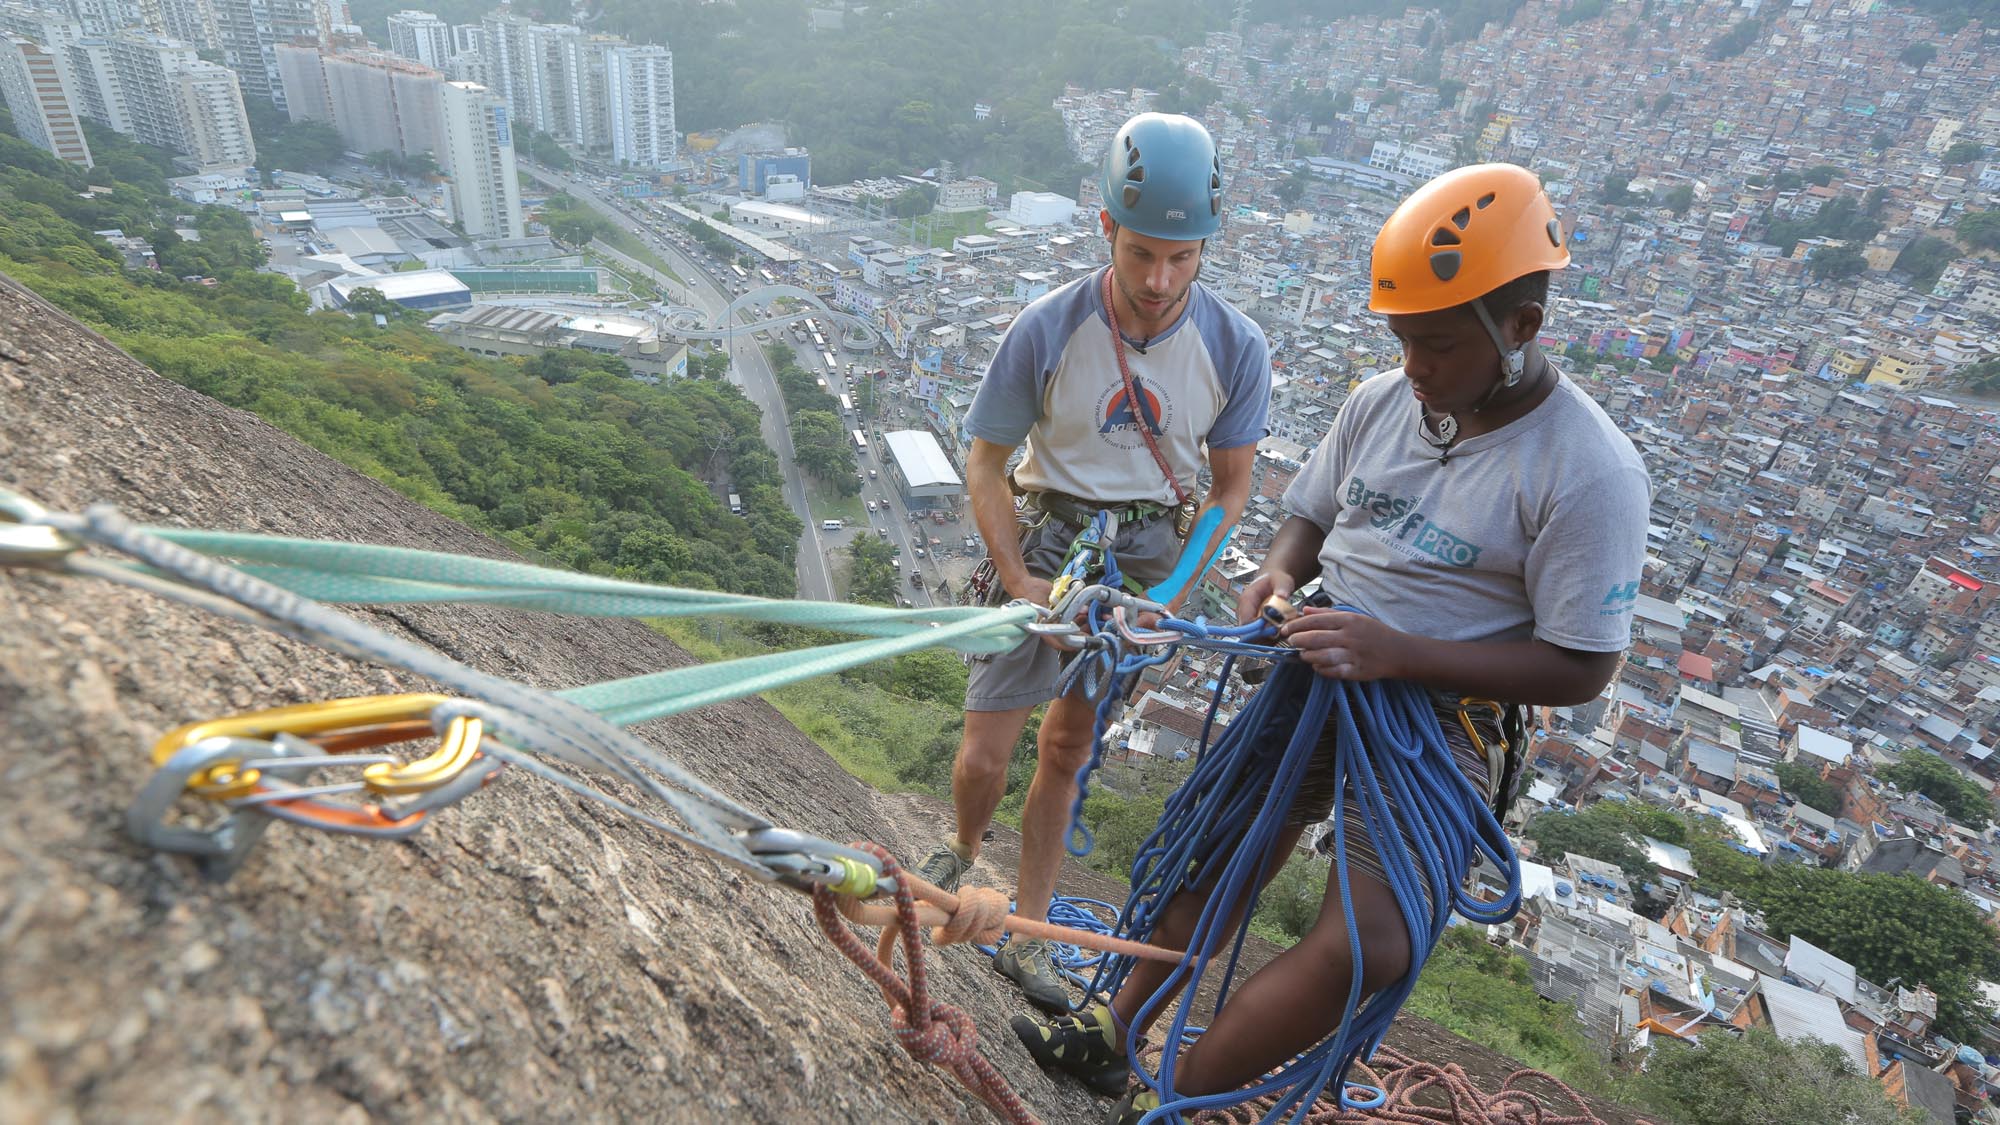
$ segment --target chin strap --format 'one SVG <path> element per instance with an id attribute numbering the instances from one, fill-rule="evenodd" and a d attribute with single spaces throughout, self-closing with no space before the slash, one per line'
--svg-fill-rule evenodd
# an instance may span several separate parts
<path id="1" fill-rule="evenodd" d="M 1475 299 L 1470 302 L 1477 317 L 1494 344 L 1501 360 L 1503 378 L 1497 382 L 1473 409 L 1472 413 L 1477 414 L 1486 409 L 1501 390 L 1513 388 L 1521 382 L 1525 368 L 1525 353 L 1522 347 L 1509 348 L 1484 303 L 1484 299 Z"/>

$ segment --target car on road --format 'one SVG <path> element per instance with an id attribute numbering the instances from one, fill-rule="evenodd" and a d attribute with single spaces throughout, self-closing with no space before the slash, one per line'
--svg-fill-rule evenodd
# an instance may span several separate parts
<path id="1" fill-rule="evenodd" d="M 870 468 L 867 474 L 869 479 L 877 479 L 879 474 L 877 470 Z"/>
<path id="2" fill-rule="evenodd" d="M 866 505 L 868 512 L 875 513 L 878 509 L 877 501 L 869 500 Z"/>
<path id="3" fill-rule="evenodd" d="M 926 550 L 922 547 L 913 547 L 912 552 L 916 558 L 926 558 Z"/>

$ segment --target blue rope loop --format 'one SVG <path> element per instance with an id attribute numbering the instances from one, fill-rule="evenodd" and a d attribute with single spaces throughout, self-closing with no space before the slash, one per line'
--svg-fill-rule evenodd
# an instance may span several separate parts
<path id="1" fill-rule="evenodd" d="M 1476 923 L 1495 924 L 1511 918 L 1521 905 L 1518 859 L 1485 798 L 1458 770 L 1426 690 L 1405 682 L 1342 682 L 1319 677 L 1280 648 L 1247 643 L 1266 626 L 1211 627 L 1198 620 L 1161 622 L 1204 647 L 1231 653 L 1209 708 L 1196 770 L 1169 799 L 1159 823 L 1141 846 L 1132 866 L 1132 893 L 1119 917 L 1118 936 L 1147 941 L 1172 897 L 1207 882 L 1212 890 L 1188 946 L 1192 956 L 1174 969 L 1168 983 L 1198 981 L 1226 942 L 1231 947 L 1219 1007 L 1225 1002 L 1256 902 L 1269 856 L 1328 722 L 1335 723 L 1333 859 L 1354 969 L 1337 1032 L 1253 1087 L 1196 1098 L 1173 1094 L 1178 1051 L 1165 1052 L 1158 1075 L 1146 1074 L 1131 1044 L 1133 1067 L 1164 1102 L 1143 1121 L 1180 1120 L 1180 1115 L 1270 1095 L 1278 1101 L 1264 1121 L 1301 1120 L 1331 1082 L 1344 1109 L 1378 1108 L 1387 1097 L 1379 1088 L 1345 1081 L 1353 1063 L 1374 1053 L 1454 912 Z M 1375 848 L 1412 940 L 1410 970 L 1398 982 L 1371 996 L 1361 995 L 1362 957 L 1350 893 L 1345 806 L 1351 799 L 1360 813 L 1360 829 Z M 1270 680 L 1212 743 L 1215 712 L 1237 651 L 1277 657 Z M 1480 902 L 1460 883 L 1477 853 L 1510 874 L 1507 890 L 1497 902 Z M 1088 995 L 1114 996 L 1134 968 L 1131 958 L 1101 957 L 1089 975 Z M 1170 1044 L 1189 1040 L 1196 989 L 1187 988 L 1163 1039 Z M 1099 764 L 1112 693 L 1099 708 L 1099 744 L 1079 777 L 1079 815 L 1088 772 Z M 1229 934 L 1222 924 L 1247 894 L 1244 922 Z M 1152 1015 L 1168 990 L 1164 987 L 1142 1006 L 1142 1018 Z M 1401 825 L 1408 825 L 1415 849 L 1405 842 Z"/>

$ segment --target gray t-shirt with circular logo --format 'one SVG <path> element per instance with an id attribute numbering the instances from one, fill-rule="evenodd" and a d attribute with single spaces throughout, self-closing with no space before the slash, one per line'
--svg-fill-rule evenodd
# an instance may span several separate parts
<path id="1" fill-rule="evenodd" d="M 1369 612 L 1400 631 L 1449 641 L 1518 641 L 1534 637 L 1565 648 L 1595 653 L 1626 648 L 1645 558 L 1651 487 L 1639 452 L 1596 403 L 1565 376 L 1535 410 L 1498 430 L 1461 441 L 1444 458 L 1420 433 L 1421 410 L 1399 368 L 1372 377 L 1353 391 L 1331 429 L 1283 496 L 1285 510 L 1329 530 L 1319 556 L 1323 588 L 1336 602 Z"/>

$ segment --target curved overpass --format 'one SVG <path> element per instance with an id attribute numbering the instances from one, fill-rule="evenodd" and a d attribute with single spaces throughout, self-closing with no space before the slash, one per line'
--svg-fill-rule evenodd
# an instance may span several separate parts
<path id="1" fill-rule="evenodd" d="M 792 285 L 773 285 L 752 289 L 731 301 L 712 322 L 703 310 L 687 306 L 670 306 L 665 311 L 665 328 L 681 338 L 719 340 L 781 327 L 817 315 L 823 315 L 842 329 L 843 347 L 851 340 L 861 349 L 873 348 L 879 341 L 878 334 L 865 319 L 844 311 L 831 308 L 810 291 Z M 742 324 L 735 323 L 736 315 L 743 310 L 778 299 L 789 298 L 805 302 L 809 307 Z"/>

